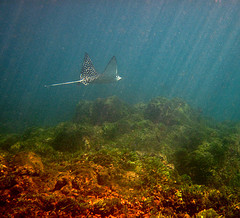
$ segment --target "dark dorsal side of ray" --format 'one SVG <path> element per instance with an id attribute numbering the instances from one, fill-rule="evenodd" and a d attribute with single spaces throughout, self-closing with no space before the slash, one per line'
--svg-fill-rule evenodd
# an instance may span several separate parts
<path id="1" fill-rule="evenodd" d="M 92 82 L 98 78 L 99 76 L 99 75 L 95 69 L 91 60 L 88 54 L 86 53 L 85 52 L 84 61 L 82 67 L 81 73 L 80 76 L 80 80 L 82 80 L 82 83 L 86 85 Z"/>

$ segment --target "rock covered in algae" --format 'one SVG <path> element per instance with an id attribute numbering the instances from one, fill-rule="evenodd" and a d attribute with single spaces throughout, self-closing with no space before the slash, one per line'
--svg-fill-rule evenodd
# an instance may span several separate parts
<path id="1" fill-rule="evenodd" d="M 15 166 L 15 172 L 21 175 L 27 174 L 28 175 L 38 175 L 44 171 L 44 167 L 40 156 L 39 156 L 33 152 L 21 152 L 17 154 L 16 154 L 13 159 L 13 163 Z"/>
<path id="2" fill-rule="evenodd" d="M 92 113 L 93 102 L 92 101 L 82 100 L 77 104 L 75 115 L 73 121 L 77 123 L 91 123 L 91 119 Z"/>
<path id="3" fill-rule="evenodd" d="M 7 135 L 0 135 L 0 148 L 4 150 L 9 150 L 13 144 L 17 142 L 19 140 L 19 136 L 16 134 L 11 134 Z"/>
<path id="4" fill-rule="evenodd" d="M 125 103 L 115 96 L 113 96 L 105 99 L 99 98 L 93 102 L 85 101 L 80 101 L 78 105 L 77 106 L 76 113 L 74 118 L 74 122 L 79 123 L 89 122 L 90 123 L 99 125 L 105 122 L 115 122 L 129 115 L 129 111 L 130 107 Z"/>
<path id="5" fill-rule="evenodd" d="M 177 98 L 170 100 L 166 98 L 162 97 L 156 97 L 149 102 L 145 110 L 145 117 L 155 123 L 163 123 L 166 125 L 173 125 L 187 122 L 193 119 L 194 115 L 193 111 L 189 105 L 185 102 L 180 99 Z"/>
<path id="6" fill-rule="evenodd" d="M 87 125 L 79 125 L 75 123 L 61 123 L 57 128 L 55 137 L 52 142 L 52 145 L 55 150 L 73 152 L 81 150 L 83 150 L 89 146 L 87 138 L 92 134 L 93 129 Z"/>
<path id="7" fill-rule="evenodd" d="M 216 218 L 220 216 L 217 214 L 217 213 L 214 209 L 210 208 L 211 209 L 206 209 L 208 210 L 204 209 L 204 210 L 199 212 L 196 216 L 196 218 L 200 218 L 204 217 L 209 218 Z"/>

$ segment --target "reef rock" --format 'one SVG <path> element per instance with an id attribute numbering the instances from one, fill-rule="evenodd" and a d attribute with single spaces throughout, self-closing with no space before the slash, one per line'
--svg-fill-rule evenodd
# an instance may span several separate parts
<path id="1" fill-rule="evenodd" d="M 21 152 L 14 156 L 13 164 L 14 164 L 15 171 L 17 174 L 24 175 L 38 175 L 44 171 L 44 167 L 41 159 L 38 155 L 32 152 Z"/>
<path id="2" fill-rule="evenodd" d="M 80 101 L 78 105 L 77 106 L 76 113 L 74 118 L 74 122 L 79 123 L 87 122 L 98 125 L 103 123 L 106 122 L 115 122 L 125 117 L 129 114 L 129 111 L 130 107 L 119 99 L 118 97 L 114 96 L 104 99 L 103 98 L 99 98 L 93 102 L 85 101 Z"/>
<path id="3" fill-rule="evenodd" d="M 156 97 L 149 102 L 145 110 L 144 116 L 148 119 L 155 123 L 163 123 L 166 125 L 173 125 L 187 122 L 193 119 L 193 111 L 189 105 L 185 102 L 180 99 L 177 98 L 169 100 L 169 99 L 162 97 Z"/>
<path id="4" fill-rule="evenodd" d="M 92 128 L 86 125 L 82 125 L 74 123 L 61 123 L 63 124 L 59 124 L 56 130 L 56 135 L 52 142 L 52 146 L 55 150 L 62 151 L 74 152 L 82 150 L 84 150 L 89 146 L 89 142 L 87 141 L 87 137 L 91 135 L 93 130 L 92 129 Z"/>

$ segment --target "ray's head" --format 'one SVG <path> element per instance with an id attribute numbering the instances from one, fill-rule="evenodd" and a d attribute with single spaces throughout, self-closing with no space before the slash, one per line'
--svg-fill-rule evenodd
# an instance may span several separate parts
<path id="1" fill-rule="evenodd" d="M 118 74 L 115 79 L 117 80 L 115 81 L 118 81 L 122 79 L 122 76 L 121 78 Z"/>

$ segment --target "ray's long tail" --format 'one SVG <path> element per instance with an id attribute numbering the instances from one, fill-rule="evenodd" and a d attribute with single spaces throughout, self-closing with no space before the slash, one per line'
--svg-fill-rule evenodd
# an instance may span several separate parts
<path id="1" fill-rule="evenodd" d="M 45 87 L 49 88 L 47 87 L 58 86 L 70 84 L 77 83 L 81 83 L 82 81 L 83 80 L 79 80 L 75 81 L 61 83 L 59 83 L 48 85 L 43 86 Z"/>

